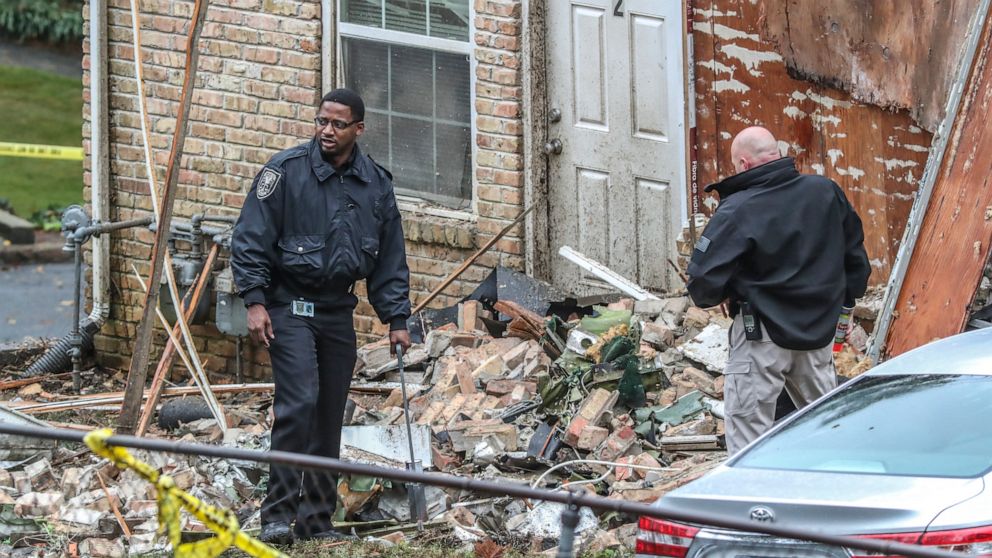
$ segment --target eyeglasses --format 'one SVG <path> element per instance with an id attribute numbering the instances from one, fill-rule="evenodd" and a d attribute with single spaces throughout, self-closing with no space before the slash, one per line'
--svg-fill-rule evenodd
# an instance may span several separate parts
<path id="1" fill-rule="evenodd" d="M 333 120 L 322 117 L 316 117 L 314 120 L 315 125 L 320 128 L 324 128 L 329 124 L 336 130 L 344 130 L 357 123 L 361 122 L 361 120 L 356 120 L 349 122 L 341 120 Z"/>

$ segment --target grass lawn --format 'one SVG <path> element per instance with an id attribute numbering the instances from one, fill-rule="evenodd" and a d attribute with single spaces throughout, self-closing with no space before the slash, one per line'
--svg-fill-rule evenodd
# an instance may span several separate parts
<path id="1" fill-rule="evenodd" d="M 82 85 L 80 80 L 24 68 L 0 66 L 0 141 L 80 147 L 82 139 Z M 82 202 L 82 161 L 69 161 L 12 157 L 0 157 L 0 198 L 8 198 L 19 217 L 28 218 L 35 211 L 47 208 L 50 204 L 65 205 Z"/>

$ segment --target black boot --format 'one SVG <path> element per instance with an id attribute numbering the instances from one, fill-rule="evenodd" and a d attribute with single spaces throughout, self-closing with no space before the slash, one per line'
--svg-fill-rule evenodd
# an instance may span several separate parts
<path id="1" fill-rule="evenodd" d="M 357 540 L 359 537 L 331 528 L 326 530 L 304 534 L 297 534 L 297 538 L 301 540 Z"/>
<path id="2" fill-rule="evenodd" d="M 260 534 L 258 538 L 263 543 L 275 545 L 290 545 L 294 543 L 293 534 L 289 524 L 284 522 L 274 522 L 262 526 Z"/>

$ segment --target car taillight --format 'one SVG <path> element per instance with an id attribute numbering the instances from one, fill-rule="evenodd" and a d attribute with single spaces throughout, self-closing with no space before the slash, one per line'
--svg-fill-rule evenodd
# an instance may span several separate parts
<path id="1" fill-rule="evenodd" d="M 984 526 L 982 527 L 943 531 L 936 531 L 924 533 L 905 533 L 862 536 L 858 538 L 864 538 L 897 542 L 908 544 L 919 544 L 923 546 L 938 547 L 944 550 L 954 551 L 977 556 L 992 556 L 992 526 Z M 852 558 L 900 558 L 899 555 L 880 554 L 851 549 Z"/>
<path id="2" fill-rule="evenodd" d="M 639 533 L 636 542 L 636 553 L 645 555 L 684 558 L 695 536 L 699 532 L 699 528 L 647 517 L 641 517 L 639 521 Z"/>
<path id="3" fill-rule="evenodd" d="M 945 531 L 925 532 L 921 544 L 929 546 L 938 546 L 948 550 L 983 556 L 992 556 L 992 526 L 984 526 L 980 527 Z"/>

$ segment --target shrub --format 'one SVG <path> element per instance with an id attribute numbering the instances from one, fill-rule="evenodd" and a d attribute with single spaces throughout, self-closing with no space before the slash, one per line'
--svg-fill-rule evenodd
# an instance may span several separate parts
<path id="1" fill-rule="evenodd" d="M 0 0 L 0 33 L 20 40 L 37 39 L 53 43 L 67 43 L 81 41 L 83 34 L 83 0 Z"/>

